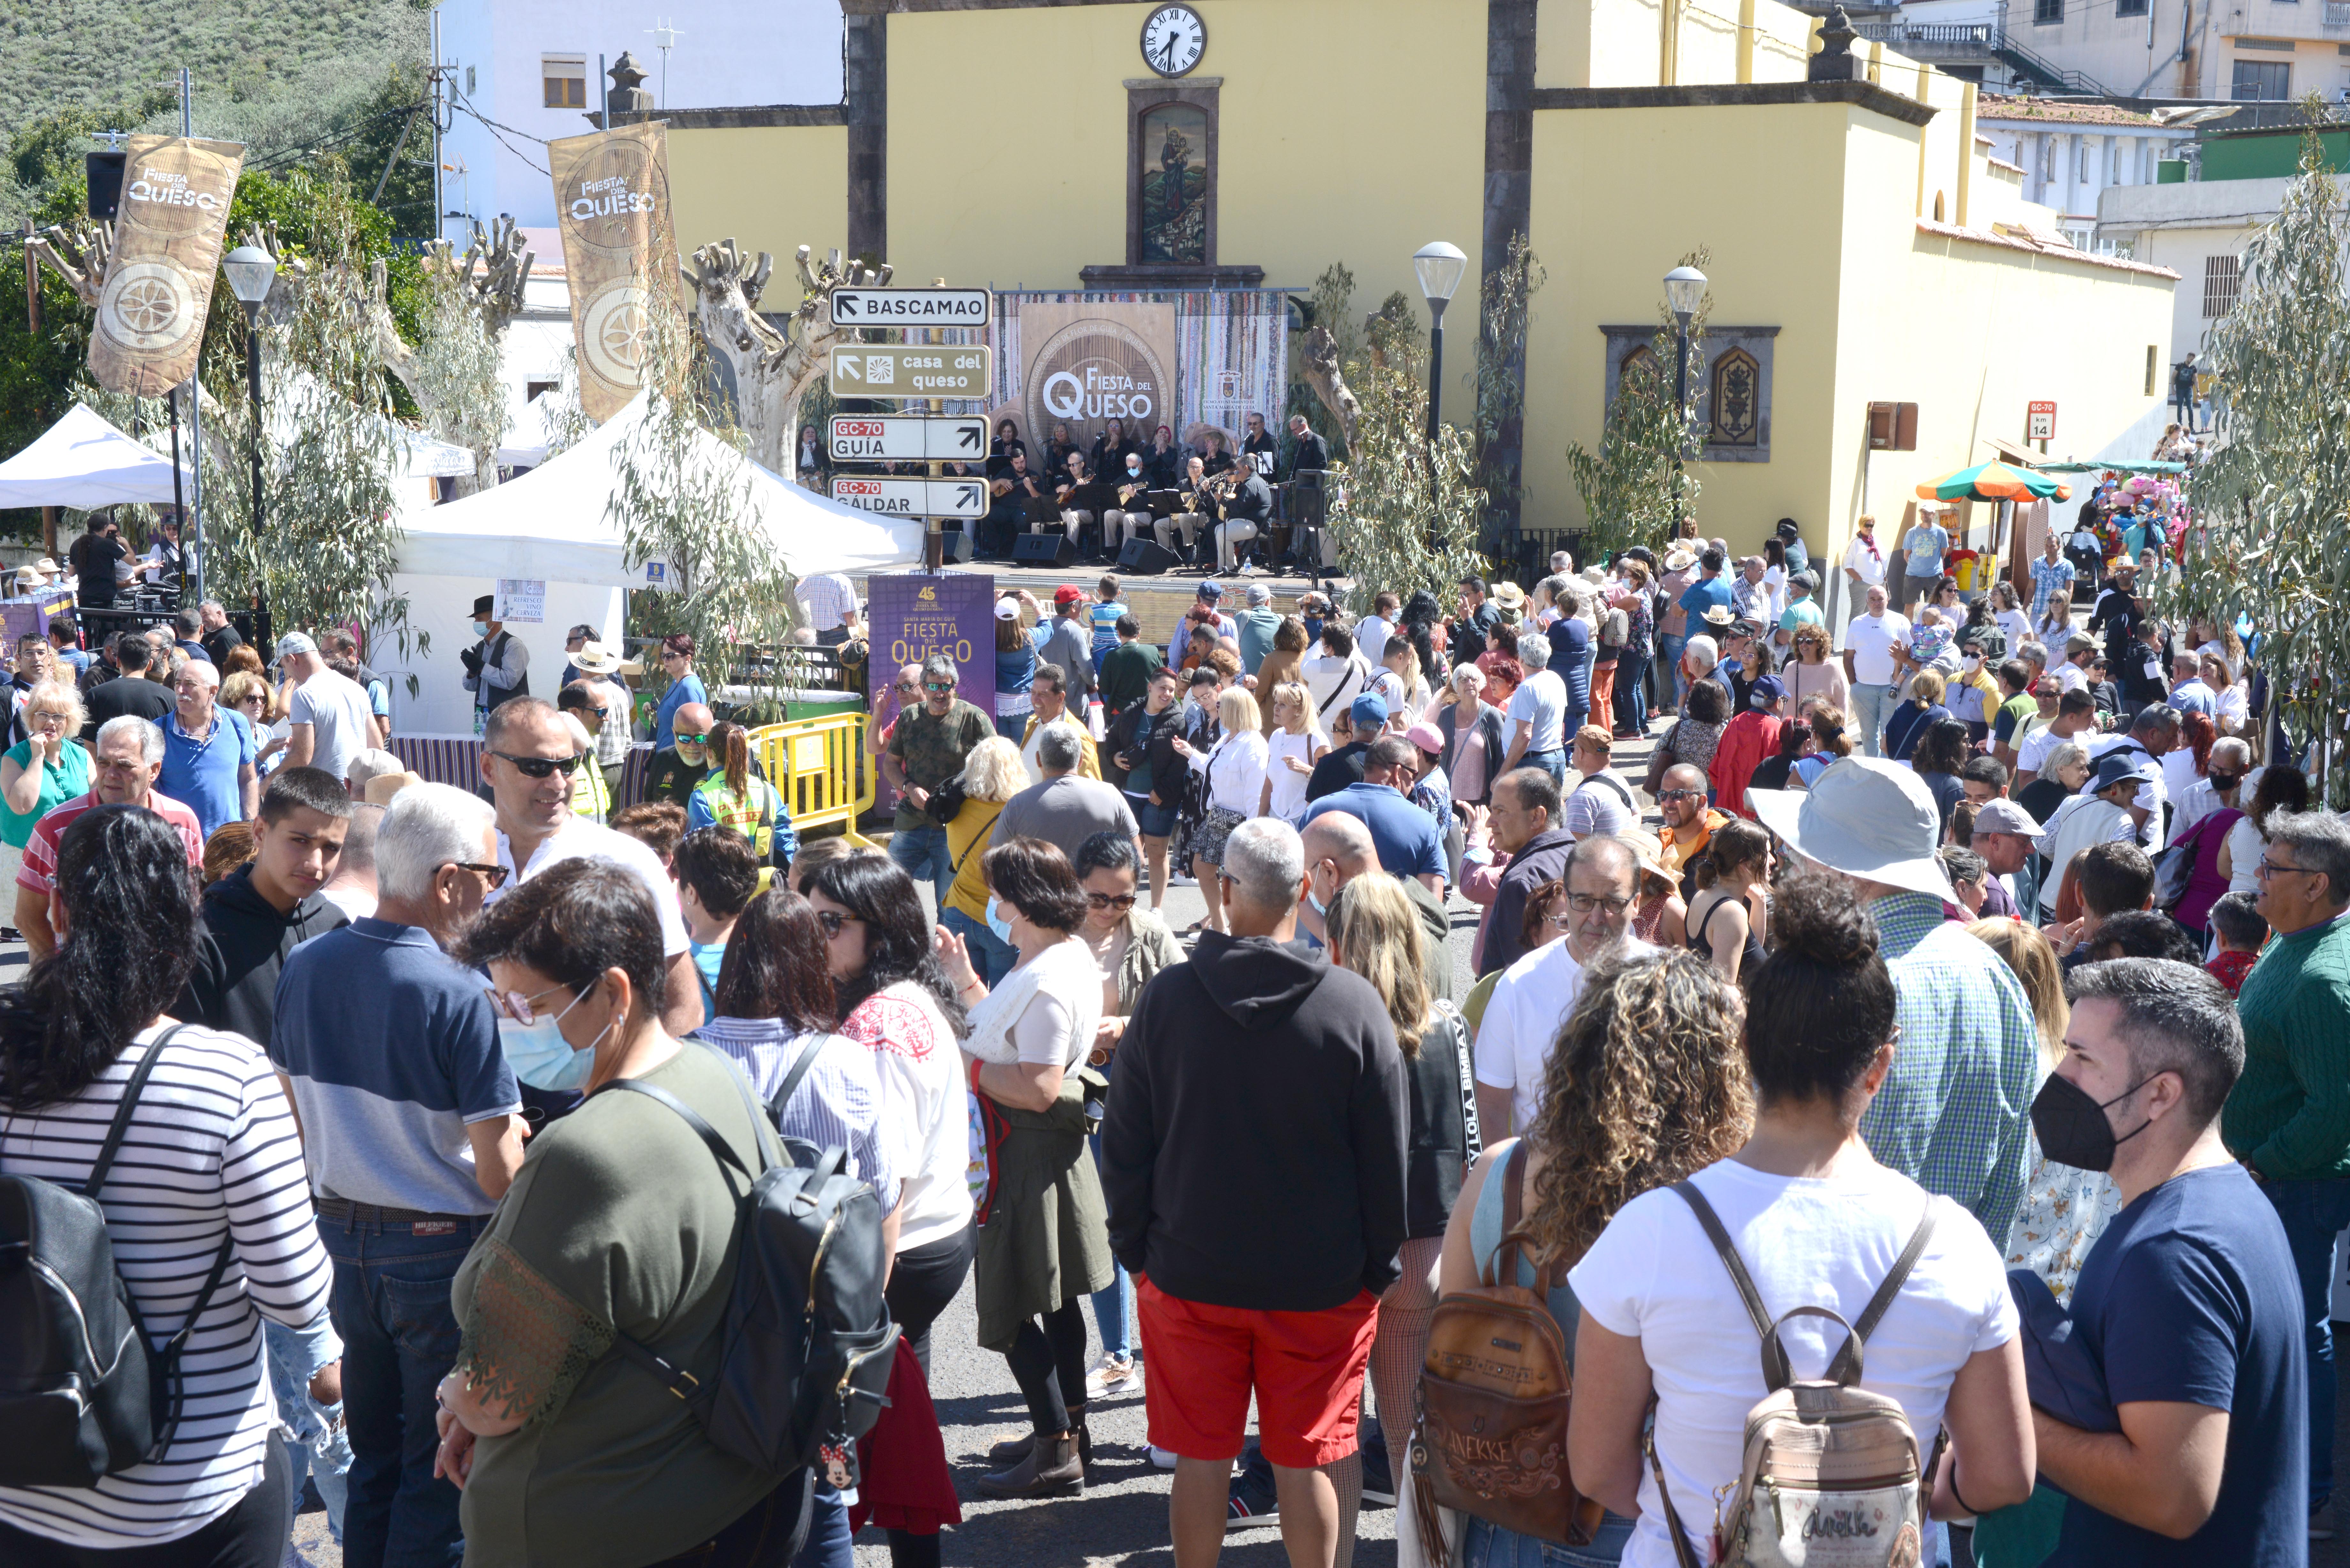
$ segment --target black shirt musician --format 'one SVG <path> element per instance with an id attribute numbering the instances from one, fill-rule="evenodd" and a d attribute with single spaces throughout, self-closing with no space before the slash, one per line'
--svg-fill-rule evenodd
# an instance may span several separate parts
<path id="1" fill-rule="evenodd" d="M 1327 469 L 1329 465 L 1329 451 L 1326 440 L 1311 429 L 1305 415 L 1292 415 L 1288 425 L 1294 444 L 1288 477 L 1294 482 L 1303 472 Z"/>
<path id="2" fill-rule="evenodd" d="M 1246 430 L 1242 450 L 1243 459 L 1259 476 L 1270 482 L 1275 473 L 1278 455 L 1278 444 L 1266 429 L 1262 413 L 1251 412 L 1246 417 Z"/>
<path id="3" fill-rule="evenodd" d="M 1206 449 L 1202 456 L 1204 472 L 1210 477 L 1238 466 L 1235 458 L 1224 449 L 1224 439 L 1222 431 L 1211 429 L 1204 435 Z"/>

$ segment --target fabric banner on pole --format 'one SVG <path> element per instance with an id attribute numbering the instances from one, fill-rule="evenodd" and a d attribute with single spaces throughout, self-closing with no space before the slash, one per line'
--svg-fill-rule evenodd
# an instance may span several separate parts
<path id="1" fill-rule="evenodd" d="M 871 655 L 875 667 L 892 676 L 902 665 L 918 664 L 935 652 L 954 659 L 959 672 L 958 695 L 992 717 L 994 711 L 994 582 L 992 575 L 980 573 L 914 573 L 870 575 L 866 582 Z"/>
<path id="2" fill-rule="evenodd" d="M 196 368 L 232 198 L 240 174 L 244 149 L 238 143 L 147 135 L 130 137 L 114 242 L 88 350 L 88 366 L 94 379 L 109 391 L 154 398 L 188 380 Z"/>
<path id="3" fill-rule="evenodd" d="M 679 267 L 665 159 L 665 123 L 657 121 L 551 141 L 548 152 L 570 292 L 583 411 L 600 424 L 636 397 L 650 341 L 652 289 L 677 287 Z"/>

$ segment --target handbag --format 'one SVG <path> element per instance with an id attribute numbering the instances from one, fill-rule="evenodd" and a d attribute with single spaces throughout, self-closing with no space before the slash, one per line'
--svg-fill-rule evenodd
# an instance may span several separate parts
<path id="1" fill-rule="evenodd" d="M 941 826 L 951 821 L 959 813 L 966 798 L 962 780 L 959 774 L 945 781 L 931 793 L 922 808 L 924 815 Z"/>

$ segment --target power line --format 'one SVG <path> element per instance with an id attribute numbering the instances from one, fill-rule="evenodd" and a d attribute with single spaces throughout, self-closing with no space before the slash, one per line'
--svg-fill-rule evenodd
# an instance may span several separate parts
<path id="1" fill-rule="evenodd" d="M 548 168 L 533 161 L 529 157 L 505 140 L 500 131 L 510 131 L 515 135 L 546 145 L 546 140 L 503 125 L 478 112 L 452 85 L 452 91 L 457 96 L 452 107 L 462 110 L 484 125 L 504 150 L 540 174 L 549 174 Z"/>

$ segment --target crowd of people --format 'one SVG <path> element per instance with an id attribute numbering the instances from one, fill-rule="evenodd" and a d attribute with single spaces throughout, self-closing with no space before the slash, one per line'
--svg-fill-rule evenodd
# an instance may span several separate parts
<path id="1" fill-rule="evenodd" d="M 2055 568 L 1968 599 L 1930 521 L 1891 575 L 1863 528 L 1857 615 L 1836 629 L 1793 523 L 1744 560 L 1694 536 L 1587 568 L 1336 604 L 1206 579 L 1164 648 L 1148 640 L 1117 576 L 999 603 L 991 712 L 943 654 L 877 674 L 872 762 L 896 799 L 887 843 L 799 834 L 742 726 L 716 715 L 690 638 L 667 639 L 643 800 L 621 799 L 632 703 L 618 656 L 584 628 L 553 697 L 531 694 L 526 654 L 477 606 L 481 788 L 429 784 L 400 770 L 347 633 L 280 638 L 269 672 L 200 610 L 180 638 L 119 637 L 88 687 L 51 638 L 22 645 L 0 809 L 32 971 L 0 1000 L 0 1177 L 91 1187 L 137 1321 L 184 1343 L 154 1449 L 75 1487 L 0 1474 L 0 1562 L 279 1568 L 307 1477 L 348 1562 L 847 1567 L 868 1522 L 904 1568 L 935 1565 L 962 1510 L 928 1387 L 934 1325 L 964 1292 L 1026 1415 L 967 1490 L 1037 1502 L 1084 1491 L 1101 1406 L 1141 1397 L 1178 1568 L 1208 1568 L 1229 1530 L 1274 1524 L 1295 1568 L 1345 1568 L 1365 1500 L 1395 1504 L 1403 1565 L 1824 1561 L 1866 1564 L 2298 1563 L 2333 1528 L 2334 1236 L 2350 1221 L 2350 831 L 2259 722 L 2266 692 L 2235 629 L 2158 623 L 2131 561 L 2111 560 L 2080 634 Z M 902 1336 L 881 1417 L 811 1474 L 748 1462 L 647 1364 L 709 1382 L 726 1358 L 745 1189 L 778 1134 L 819 1149 L 877 1205 L 886 1311 Z M 1875 1469 L 1817 1469 L 1751 1435 L 1773 1421 L 1865 1423 Z M 1503 1399 L 1535 1339 L 1572 1364 L 1554 1404 Z M 1505 1306 L 1526 1332 L 1464 1345 L 1461 1314 Z M 1478 913 L 1465 976 L 1451 949 L 1454 896 Z M 1204 913 L 1180 932 L 1165 918 L 1171 888 L 1196 886 Z M 816 634 L 855 627 L 853 589 Z M 1539 1524 L 1507 1497 L 1558 1496 Z"/>

